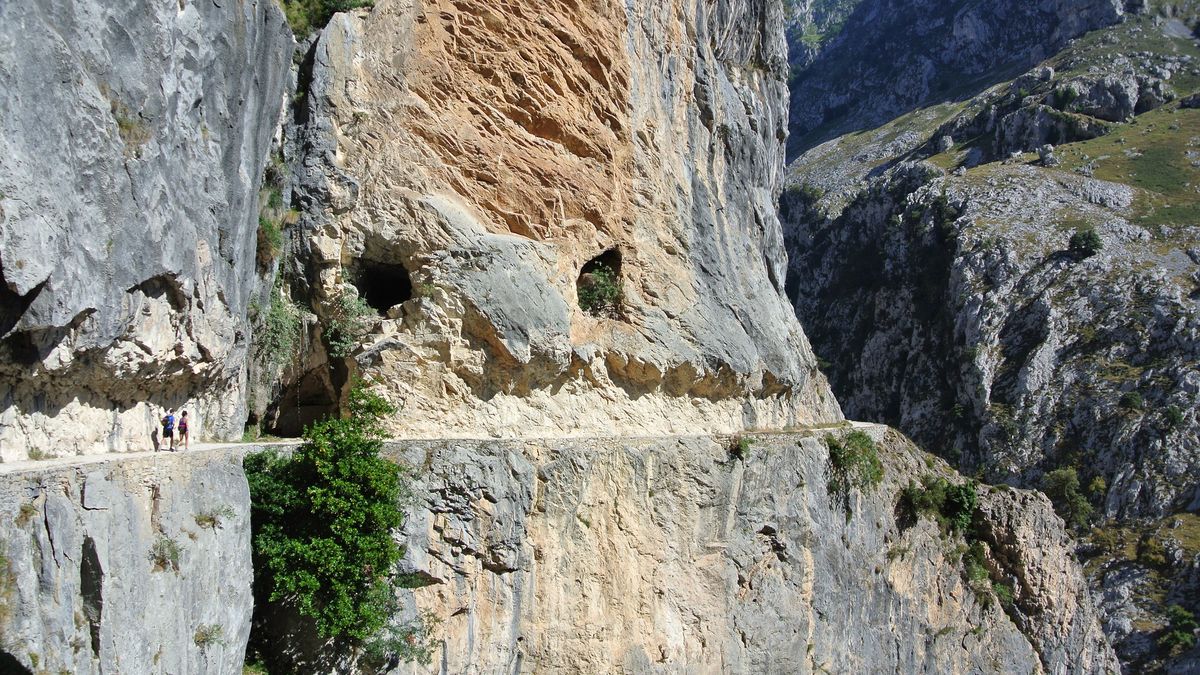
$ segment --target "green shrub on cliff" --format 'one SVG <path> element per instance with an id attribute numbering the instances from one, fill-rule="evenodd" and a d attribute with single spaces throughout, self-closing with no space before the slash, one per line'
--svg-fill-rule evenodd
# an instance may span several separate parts
<path id="1" fill-rule="evenodd" d="M 621 301 L 621 288 L 615 271 L 608 265 L 600 264 L 593 270 L 582 276 L 578 288 L 579 306 L 587 313 L 594 316 L 604 316 L 613 314 L 619 306 Z"/>
<path id="2" fill-rule="evenodd" d="M 952 484 L 946 478 L 932 474 L 925 474 L 920 486 L 910 482 L 901 492 L 902 504 L 911 514 L 935 518 L 944 533 L 956 532 L 966 532 L 971 525 L 978 502 L 977 485 L 972 481 L 960 484 Z"/>
<path id="3" fill-rule="evenodd" d="M 343 291 L 333 304 L 327 320 L 323 323 L 323 331 L 328 347 L 328 354 L 335 358 L 344 358 L 350 356 L 361 339 L 367 334 L 377 316 L 375 312 L 363 299 L 353 292 Z"/>
<path id="4" fill-rule="evenodd" d="M 1195 632 L 1200 626 L 1194 614 L 1177 604 L 1168 606 L 1167 613 L 1168 625 L 1158 639 L 1157 643 L 1160 648 L 1169 654 L 1177 654 L 1192 647 L 1196 644 L 1196 637 Z"/>
<path id="5" fill-rule="evenodd" d="M 281 602 L 314 619 L 320 635 L 362 642 L 379 633 L 388 623 L 394 611 L 392 573 L 403 552 L 391 535 L 402 524 L 401 497 L 405 490 L 401 467 L 378 456 L 383 439 L 382 419 L 394 410 L 381 398 L 358 387 L 350 393 L 349 417 L 322 421 L 305 430 L 305 443 L 289 458 L 270 452 L 246 457 L 245 466 L 252 496 L 255 568 L 264 576 L 258 580 L 259 601 Z"/>
<path id="6" fill-rule="evenodd" d="M 871 490 L 880 483 L 883 477 L 883 465 L 879 458 L 877 446 L 872 438 L 862 430 L 856 430 L 839 439 L 832 435 L 826 435 L 824 441 L 829 452 L 827 493 L 841 500 L 849 519 L 852 514 L 850 507 L 850 492 L 855 489 L 865 491 Z"/>
<path id="7" fill-rule="evenodd" d="M 1085 496 L 1080 492 L 1080 483 L 1077 471 L 1069 466 L 1046 473 L 1042 480 L 1042 490 L 1051 500 L 1056 511 L 1068 525 L 1077 529 L 1082 529 L 1088 524 L 1092 511 L 1092 507 Z"/>
<path id="8" fill-rule="evenodd" d="M 271 305 L 260 326 L 257 326 L 254 341 L 259 353 L 268 361 L 277 365 L 289 364 L 294 357 L 302 332 L 301 309 L 287 298 L 278 286 L 271 291 Z"/>
<path id="9" fill-rule="evenodd" d="M 1068 246 L 1068 250 L 1072 253 L 1082 258 L 1090 257 L 1100 252 L 1103 247 L 1103 241 L 1095 229 L 1091 225 L 1077 230 L 1071 235 Z"/>
<path id="10" fill-rule="evenodd" d="M 322 29 L 335 13 L 363 7 L 370 7 L 374 6 L 374 0 L 279 0 L 289 24 L 298 39 L 302 39 L 315 31 Z"/>

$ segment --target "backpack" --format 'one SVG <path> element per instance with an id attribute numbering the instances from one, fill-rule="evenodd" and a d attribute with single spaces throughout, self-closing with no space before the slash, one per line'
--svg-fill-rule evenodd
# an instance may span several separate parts
<path id="1" fill-rule="evenodd" d="M 173 431 L 175 422 L 174 415 L 167 414 L 163 419 L 162 423 L 164 431 Z"/>

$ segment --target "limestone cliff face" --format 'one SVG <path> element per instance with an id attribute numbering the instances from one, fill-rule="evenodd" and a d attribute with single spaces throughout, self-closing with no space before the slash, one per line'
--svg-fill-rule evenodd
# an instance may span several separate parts
<path id="1" fill-rule="evenodd" d="M 236 454 L 202 457 L 187 455 L 6 473 L 0 483 L 0 665 L 5 673 L 19 673 L 18 663 L 32 673 L 240 673 L 252 612 L 249 491 Z M 163 540 L 179 547 L 173 557 Z"/>
<path id="2" fill-rule="evenodd" d="M 313 50 L 296 199 L 306 205 L 294 289 L 309 297 L 318 315 L 328 322 L 344 293 L 360 294 L 381 313 L 355 351 L 352 367 L 404 408 L 392 431 L 407 435 L 479 433 L 508 435 L 717 430 L 812 423 L 841 417 L 782 292 L 784 261 L 773 202 L 780 182 L 786 127 L 786 57 L 780 4 L 758 0 L 695 2 L 457 4 L 383 0 L 372 11 L 334 17 Z M 614 269 L 623 297 L 614 311 L 598 316 L 581 310 L 576 281 L 599 259 Z M 299 375 L 281 398 L 338 397 L 307 382 Z"/>
<path id="3" fill-rule="evenodd" d="M 759 436 L 745 460 L 730 458 L 727 442 L 700 437 L 641 441 L 479 442 L 413 442 L 396 449 L 411 464 L 428 467 L 416 491 L 423 505 L 407 523 L 408 565 L 429 584 L 413 592 L 411 608 L 431 611 L 442 620 L 438 660 L 445 672 L 801 673 L 806 672 L 1112 672 L 1117 669 L 1062 525 L 1043 495 L 1015 490 L 983 490 L 973 536 L 987 544 L 993 576 L 1016 588 L 1012 604 L 982 604 L 962 572 L 960 538 L 945 538 L 929 520 L 910 520 L 897 505 L 899 489 L 927 472 L 953 474 L 892 431 L 874 430 L 880 441 L 886 477 L 877 491 L 852 496 L 852 518 L 826 490 L 828 455 L 818 436 Z"/>
<path id="4" fill-rule="evenodd" d="M 249 334 L 245 313 L 255 286 L 257 191 L 270 143 L 276 130 L 293 38 L 274 2 L 236 3 L 189 2 L 123 3 L 58 0 L 2 3 L 0 13 L 0 460 L 9 461 L 35 453 L 75 454 L 147 448 L 163 406 L 189 406 L 197 433 L 220 436 L 239 433 L 245 416 L 245 358 Z"/>

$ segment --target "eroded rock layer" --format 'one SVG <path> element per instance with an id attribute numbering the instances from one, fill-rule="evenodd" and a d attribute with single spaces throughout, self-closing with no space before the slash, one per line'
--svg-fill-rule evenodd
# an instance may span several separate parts
<path id="1" fill-rule="evenodd" d="M 254 288 L 259 184 L 270 143 L 276 131 L 293 40 L 275 3 L 113 3 L 38 0 L 0 3 L 0 459 L 7 461 L 42 454 L 86 453 L 147 448 L 163 406 L 190 407 L 195 434 L 239 435 L 245 415 L 245 364 L 248 339 L 247 310 Z"/>
<path id="2" fill-rule="evenodd" d="M 347 293 L 364 297 L 380 315 L 354 352 L 354 369 L 403 406 L 391 429 L 404 435 L 671 432 L 791 425 L 841 419 L 782 291 L 784 260 L 774 200 L 781 176 L 786 122 L 786 61 L 781 5 L 757 0 L 676 3 L 430 2 L 383 0 L 371 12 L 337 16 L 313 48 L 297 201 L 307 204 L 300 256 L 304 288 L 327 326 Z M 612 270 L 622 297 L 604 312 L 581 302 L 577 283 L 600 263 Z"/>

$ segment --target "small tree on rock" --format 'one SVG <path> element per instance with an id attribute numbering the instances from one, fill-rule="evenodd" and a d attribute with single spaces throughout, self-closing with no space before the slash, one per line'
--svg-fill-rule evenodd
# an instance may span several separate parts
<path id="1" fill-rule="evenodd" d="M 1073 254 L 1081 258 L 1086 258 L 1094 255 L 1101 251 L 1103 247 L 1103 242 L 1094 227 L 1088 226 L 1075 231 L 1070 238 L 1068 250 Z"/>

